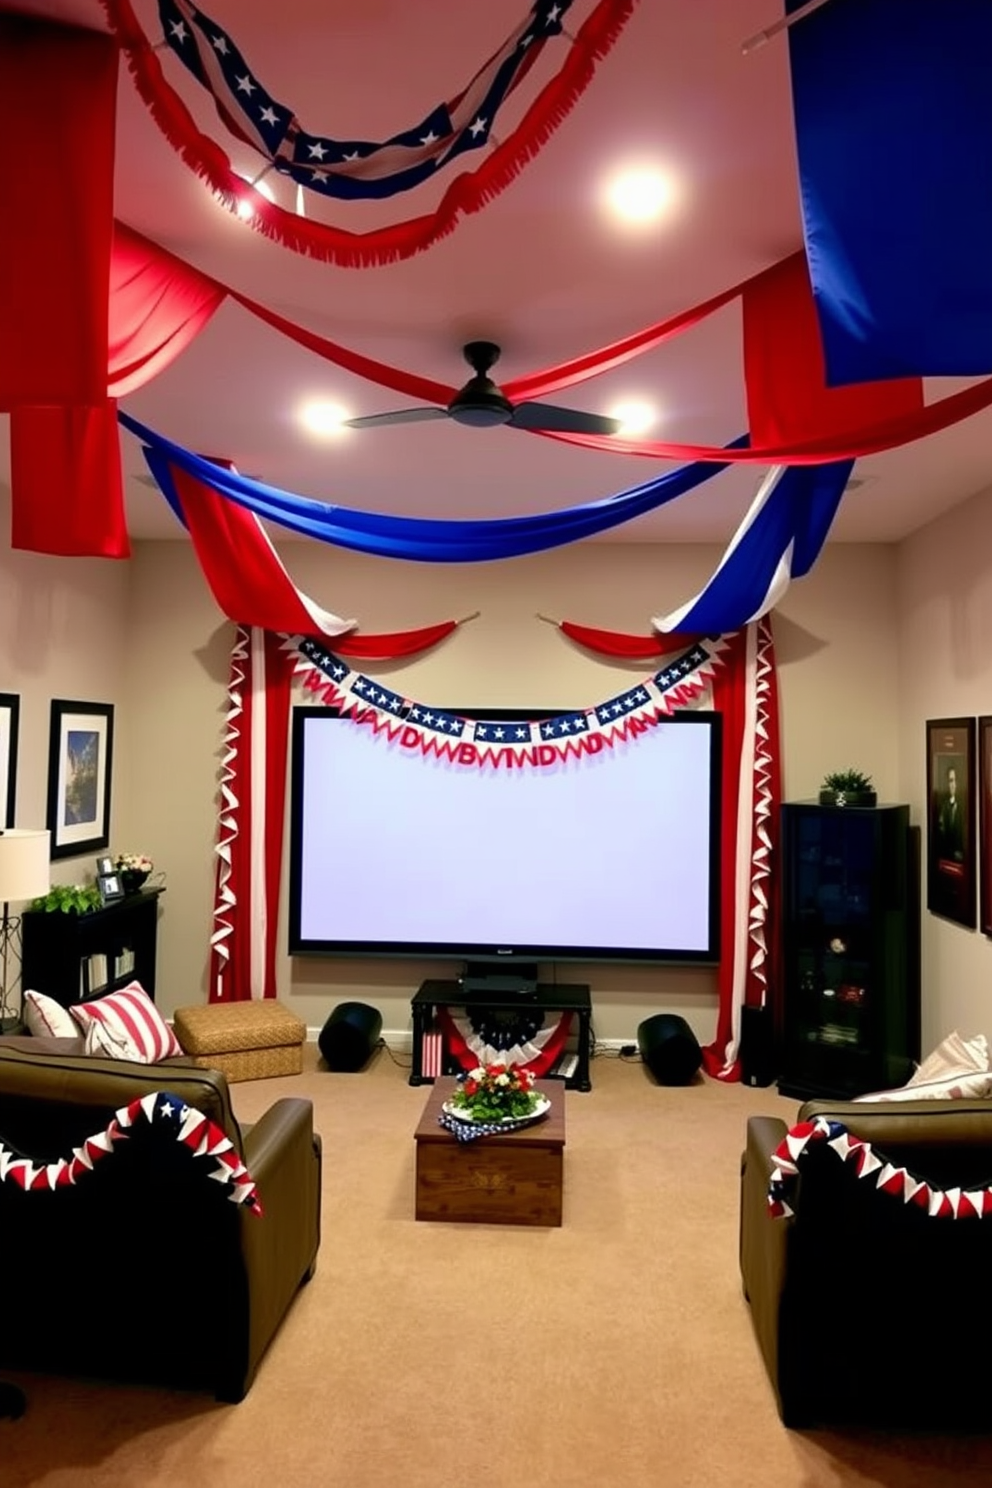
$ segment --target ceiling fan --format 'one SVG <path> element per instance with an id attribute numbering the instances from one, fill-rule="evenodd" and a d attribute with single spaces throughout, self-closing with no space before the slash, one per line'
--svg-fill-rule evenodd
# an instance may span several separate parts
<path id="1" fill-rule="evenodd" d="M 620 419 L 533 401 L 512 404 L 487 374 L 500 356 L 500 347 L 489 341 L 471 341 L 464 345 L 463 354 L 474 374 L 456 394 L 447 407 L 423 406 L 344 420 L 344 427 L 363 428 L 379 425 L 402 424 L 445 418 L 470 427 L 489 427 L 508 424 L 513 427 L 528 430 L 603 435 L 617 434 L 621 427 Z"/>

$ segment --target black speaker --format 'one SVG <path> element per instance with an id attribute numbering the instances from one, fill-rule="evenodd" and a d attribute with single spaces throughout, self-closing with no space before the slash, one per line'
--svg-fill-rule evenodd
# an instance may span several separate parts
<path id="1" fill-rule="evenodd" d="M 642 1022 L 637 1029 L 637 1044 L 643 1060 L 659 1083 L 666 1085 L 682 1085 L 690 1083 L 702 1063 L 702 1051 L 690 1026 L 682 1016 L 671 1014 L 657 1014 Z"/>
<path id="2" fill-rule="evenodd" d="M 777 1076 L 772 1013 L 769 1008 L 743 1006 L 741 1012 L 740 1057 L 742 1083 L 756 1087 L 765 1087 L 771 1085 Z"/>
<path id="3" fill-rule="evenodd" d="M 345 1002 L 336 1006 L 325 1023 L 318 1038 L 319 1049 L 329 1069 L 338 1072 L 357 1072 L 367 1064 L 379 1040 L 382 1026 L 382 1017 L 377 1009 L 359 1002 Z"/>

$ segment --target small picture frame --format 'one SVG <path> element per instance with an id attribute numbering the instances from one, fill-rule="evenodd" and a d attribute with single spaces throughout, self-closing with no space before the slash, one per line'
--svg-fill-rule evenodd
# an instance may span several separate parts
<path id="1" fill-rule="evenodd" d="M 120 876 L 117 872 L 113 872 L 98 875 L 97 882 L 103 906 L 125 897 L 125 892 Z"/>
<path id="2" fill-rule="evenodd" d="M 101 877 L 114 875 L 116 870 L 112 856 L 100 856 L 96 858 L 96 868 L 97 878 Z"/>

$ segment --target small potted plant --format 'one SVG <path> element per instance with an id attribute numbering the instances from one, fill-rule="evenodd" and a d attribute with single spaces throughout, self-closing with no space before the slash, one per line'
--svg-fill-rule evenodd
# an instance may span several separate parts
<path id="1" fill-rule="evenodd" d="M 864 807 L 874 807 L 877 799 L 871 777 L 856 769 L 847 769 L 829 773 L 824 777 L 819 794 L 819 804 L 824 805 Z"/>
<path id="2" fill-rule="evenodd" d="M 100 892 L 96 885 L 53 885 L 46 894 L 38 897 L 32 902 L 31 909 L 49 912 L 76 913 L 83 914 L 101 906 Z"/>

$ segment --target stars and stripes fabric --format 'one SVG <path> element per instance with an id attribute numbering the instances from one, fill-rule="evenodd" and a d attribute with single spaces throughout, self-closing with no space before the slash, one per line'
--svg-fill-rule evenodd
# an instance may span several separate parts
<path id="1" fill-rule="evenodd" d="M 992 1186 L 987 1185 L 974 1189 L 955 1187 L 944 1189 L 911 1172 L 875 1150 L 873 1144 L 850 1133 L 844 1124 L 824 1117 L 793 1125 L 773 1155 L 774 1166 L 768 1186 L 768 1211 L 772 1217 L 788 1217 L 795 1213 L 793 1206 L 801 1165 L 813 1147 L 822 1145 L 848 1166 L 857 1180 L 866 1181 L 879 1192 L 908 1205 L 912 1204 L 930 1218 L 939 1219 L 981 1218 L 992 1214 Z"/>
<path id="2" fill-rule="evenodd" d="M 525 1068 L 536 1078 L 541 1078 L 553 1068 L 564 1051 L 572 1023 L 571 1011 L 546 1011 L 535 1015 L 531 1009 L 522 1009 L 511 1017 L 487 1008 L 437 1008 L 436 1018 L 445 1049 L 464 1071 L 497 1063 Z"/>
<path id="3" fill-rule="evenodd" d="M 274 98 L 254 72 L 231 36 L 188 0 L 158 0 L 164 42 L 211 95 L 224 126 L 240 140 L 257 150 L 276 171 L 308 190 L 343 200 L 387 198 L 423 183 L 447 165 L 488 144 L 500 107 L 529 71 L 547 42 L 562 33 L 564 16 L 574 0 L 537 0 L 503 43 L 458 93 L 431 109 L 421 121 L 381 142 L 354 138 L 338 139 L 307 132 L 292 109 Z"/>
<path id="4" fill-rule="evenodd" d="M 192 1159 L 204 1159 L 203 1177 L 219 1184 L 228 1199 L 259 1217 L 264 1213 L 255 1183 L 231 1140 L 208 1117 L 166 1090 L 147 1094 L 118 1109 L 107 1126 L 85 1139 L 69 1156 L 39 1163 L 7 1147 L 0 1138 L 0 1181 L 14 1184 L 26 1192 L 54 1191 L 85 1180 L 97 1164 L 106 1161 L 142 1125 L 166 1130 Z M 163 1192 L 163 1205 L 167 1204 L 168 1194 Z"/>

